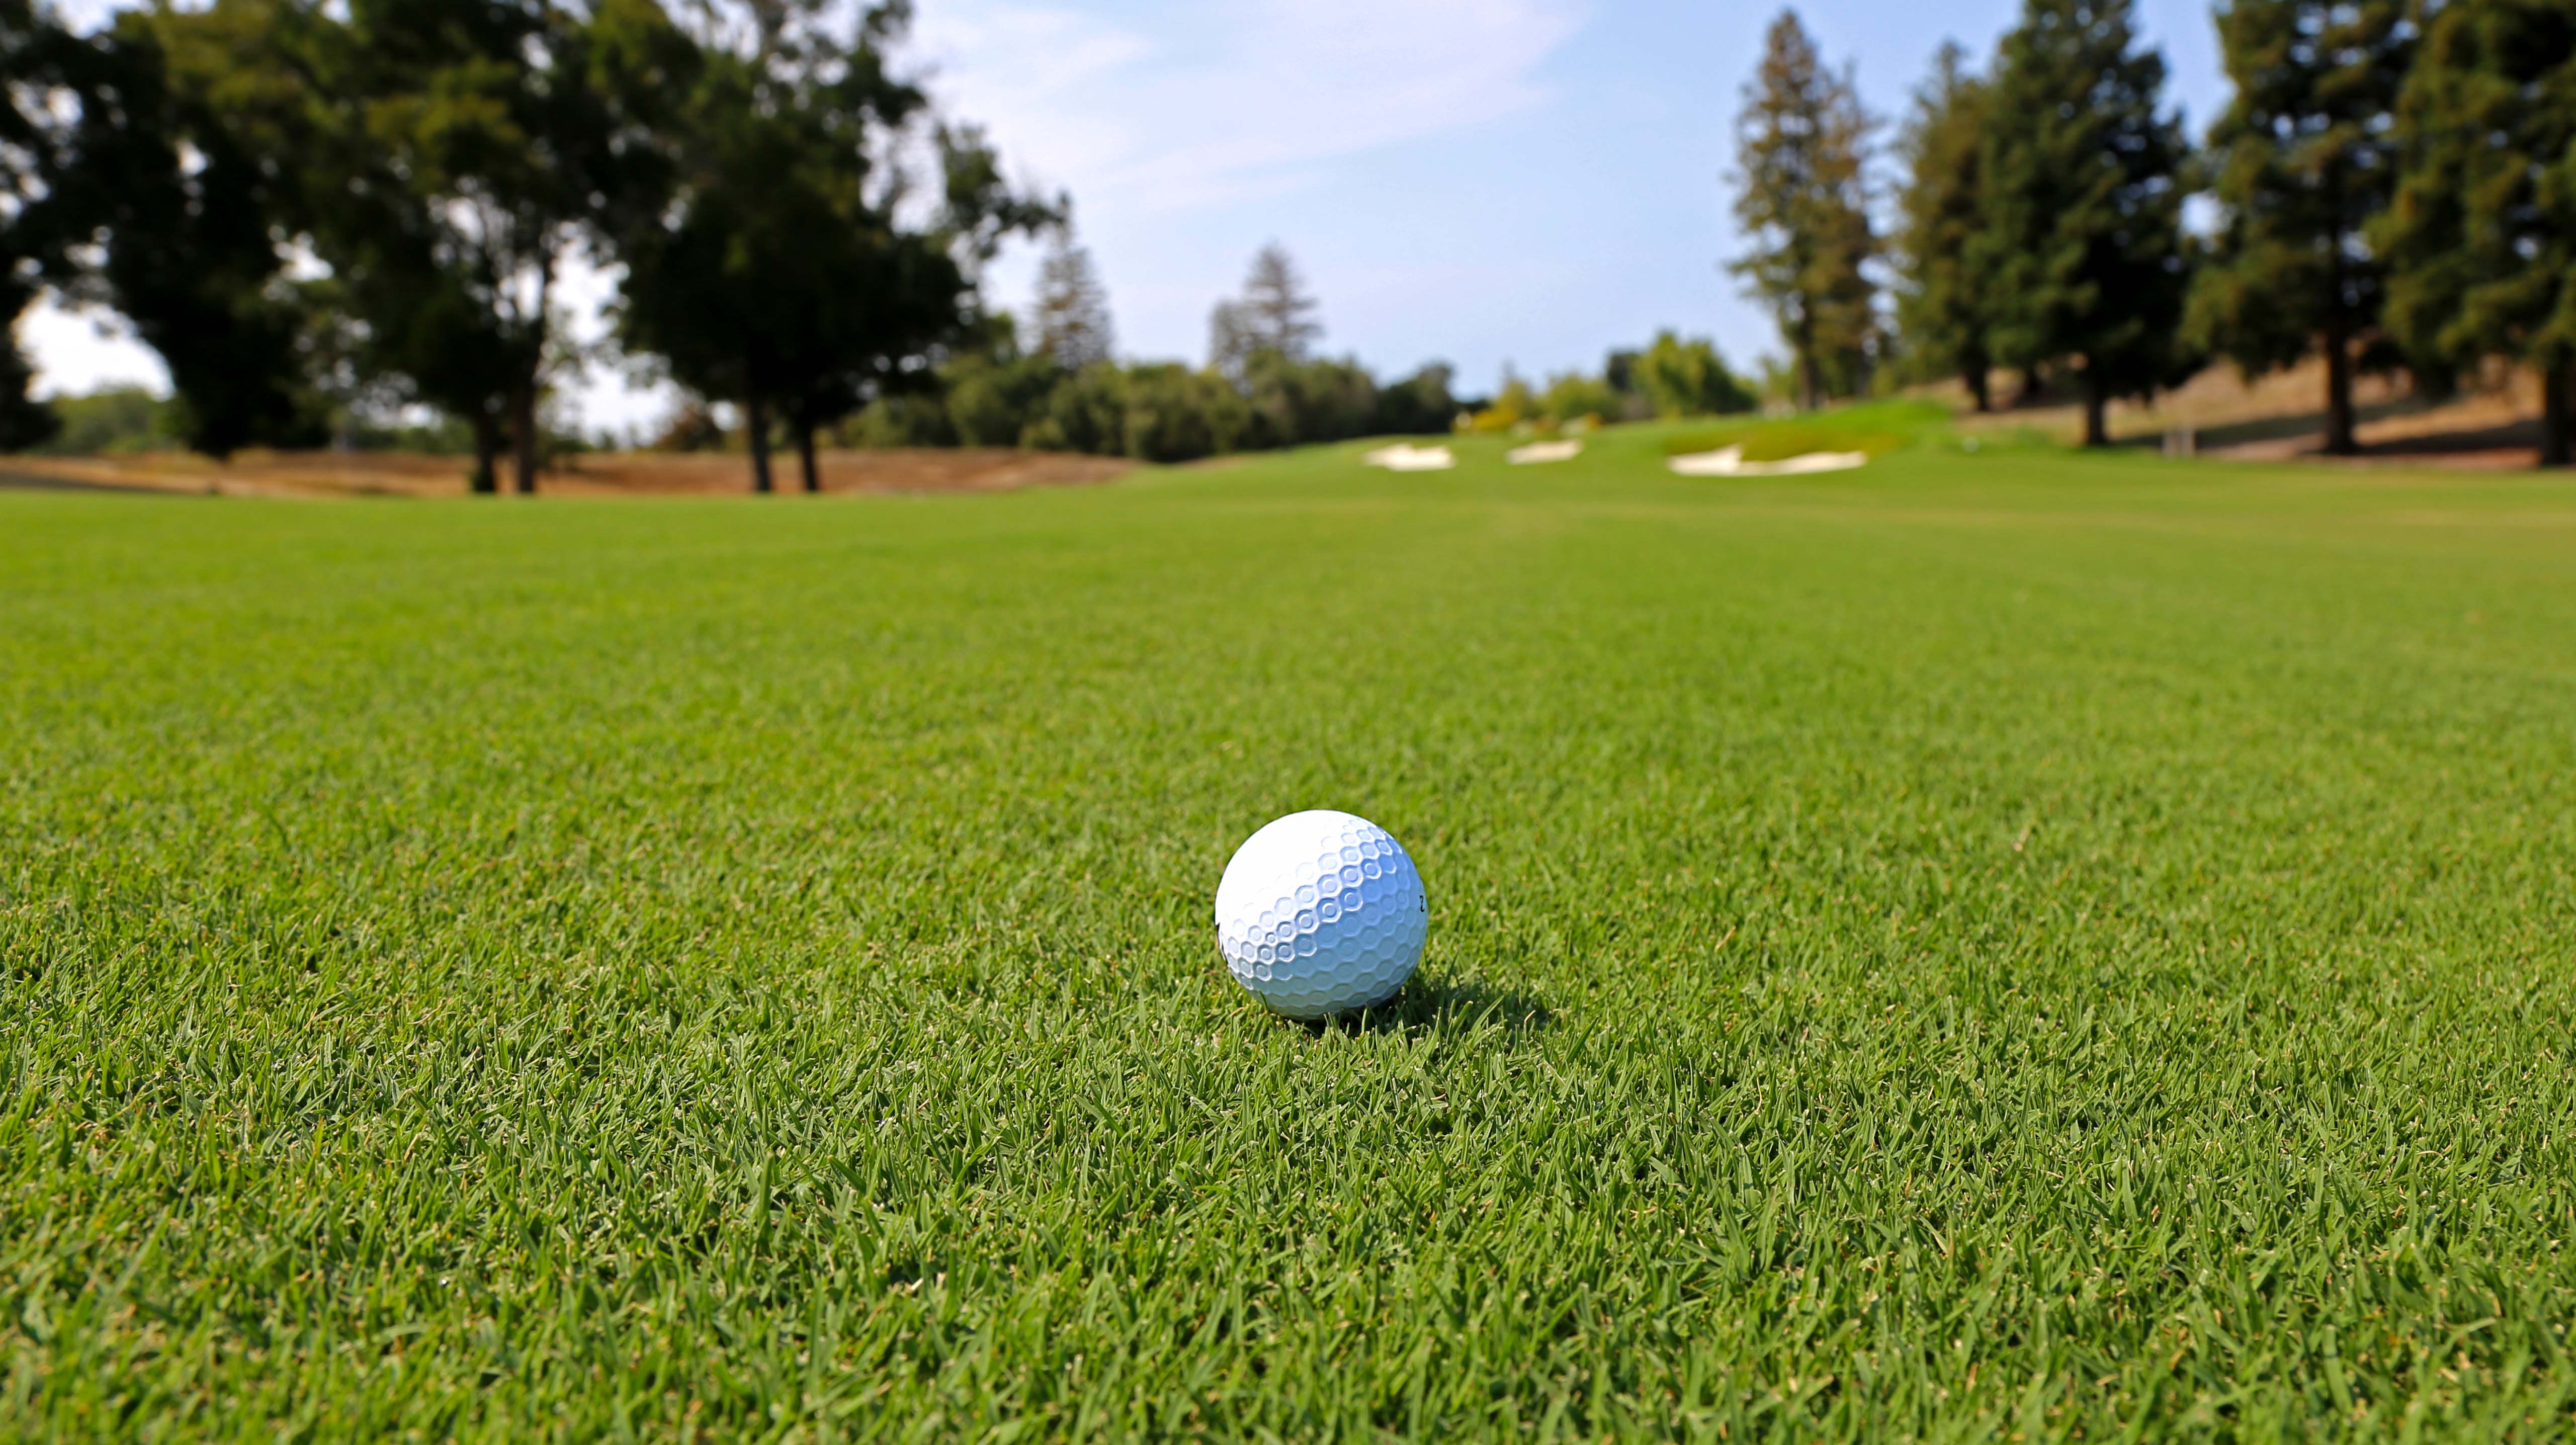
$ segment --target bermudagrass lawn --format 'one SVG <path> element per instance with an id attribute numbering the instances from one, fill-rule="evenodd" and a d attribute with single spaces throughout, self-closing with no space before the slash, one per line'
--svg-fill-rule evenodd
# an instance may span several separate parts
<path id="1" fill-rule="evenodd" d="M 0 1436 L 291 1438 L 1683 1435 L 1727 1439 L 2562 1437 L 2576 1427 L 2576 1149 L 2576 483 L 1904 451 L 1848 476 L 1776 484 L 1672 479 L 1653 430 L 1608 435 L 1575 465 L 1505 470 L 1481 442 L 1451 474 L 1364 473 L 1344 448 L 1075 491 L 932 500 L 310 505 L 10 494 L 0 508 Z M 1268 1019 L 1222 973 L 1207 912 L 1231 847 L 1273 815 L 1319 805 L 1364 813 L 1406 842 L 1432 887 L 1431 949 L 1393 1015 L 1321 1032 Z"/>

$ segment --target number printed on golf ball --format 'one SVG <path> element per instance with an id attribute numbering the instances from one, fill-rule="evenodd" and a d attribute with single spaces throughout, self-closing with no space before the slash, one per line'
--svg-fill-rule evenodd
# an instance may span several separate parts
<path id="1" fill-rule="evenodd" d="M 1383 1003 L 1399 992 L 1418 964 L 1427 936 L 1427 900 L 1421 878 L 1404 849 L 1383 829 L 1351 814 L 1319 810 L 1285 816 L 1260 829 L 1236 851 L 1225 871 L 1214 904 L 1220 945 L 1235 978 L 1269 1007 L 1290 1019 L 1315 1020 Z"/>

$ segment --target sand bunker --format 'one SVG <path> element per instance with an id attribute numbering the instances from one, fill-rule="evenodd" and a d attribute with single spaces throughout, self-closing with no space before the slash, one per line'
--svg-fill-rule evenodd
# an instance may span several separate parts
<path id="1" fill-rule="evenodd" d="M 1581 454 L 1584 444 L 1578 440 L 1535 442 L 1513 449 L 1506 454 L 1507 462 L 1514 465 L 1557 463 L 1573 460 Z"/>
<path id="2" fill-rule="evenodd" d="M 1689 476 L 1753 477 L 1812 474 L 1857 469 L 1871 460 L 1866 452 L 1811 453 L 1772 462 L 1746 462 L 1742 456 L 1743 446 L 1737 445 L 1710 452 L 1670 457 L 1667 464 L 1673 473 Z"/>
<path id="3" fill-rule="evenodd" d="M 1456 466 L 1454 455 L 1447 446 L 1416 447 L 1409 444 L 1398 444 L 1366 452 L 1361 459 L 1364 464 L 1402 472 L 1445 470 Z"/>

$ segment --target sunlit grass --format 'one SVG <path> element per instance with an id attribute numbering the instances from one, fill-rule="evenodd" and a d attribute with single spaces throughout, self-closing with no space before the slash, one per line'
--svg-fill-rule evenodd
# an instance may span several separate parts
<path id="1" fill-rule="evenodd" d="M 1479 441 L 1454 472 L 1389 477 L 1336 449 L 1078 491 L 928 500 L 318 505 L 0 495 L 0 1437 L 966 1437 L 1020 1425 L 1048 1434 L 1969 1438 L 2564 1436 L 2571 1417 L 2576 1095 L 2576 484 L 1902 450 L 1836 478 L 1715 485 L 1663 473 L 1669 428 L 1607 431 L 1573 464 L 1508 469 Z M 1423 971 L 1392 1013 L 1321 1032 L 1267 1018 L 1224 975 L 1207 909 L 1230 848 L 1271 816 L 1345 807 L 1394 830 L 1427 874 L 1434 924 Z"/>
<path id="2" fill-rule="evenodd" d="M 1870 403 L 1781 418 L 1750 417 L 1667 428 L 1665 446 L 1671 455 L 1710 451 L 1729 446 L 1740 446 L 1747 461 L 1773 461 L 1818 452 L 1865 452 L 1876 458 L 1948 430 L 1949 410 L 1931 402 L 1899 401 Z"/>

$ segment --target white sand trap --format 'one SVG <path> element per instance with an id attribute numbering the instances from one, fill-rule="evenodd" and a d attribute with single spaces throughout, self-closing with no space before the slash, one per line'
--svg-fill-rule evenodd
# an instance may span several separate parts
<path id="1" fill-rule="evenodd" d="M 1361 459 L 1364 464 L 1402 472 L 1418 472 L 1450 469 L 1456 465 L 1454 456 L 1447 446 L 1415 447 L 1409 444 L 1397 444 L 1364 453 Z"/>
<path id="2" fill-rule="evenodd" d="M 1510 450 L 1506 455 L 1507 462 L 1514 465 L 1526 465 L 1565 462 L 1577 458 L 1583 450 L 1583 443 L 1577 439 L 1551 442 L 1535 442 Z"/>
<path id="3" fill-rule="evenodd" d="M 1743 460 L 1740 444 L 1710 452 L 1670 457 L 1667 466 L 1677 475 L 1696 476 L 1754 477 L 1816 474 L 1861 468 L 1871 460 L 1866 452 L 1810 453 L 1774 462 L 1748 462 Z"/>

